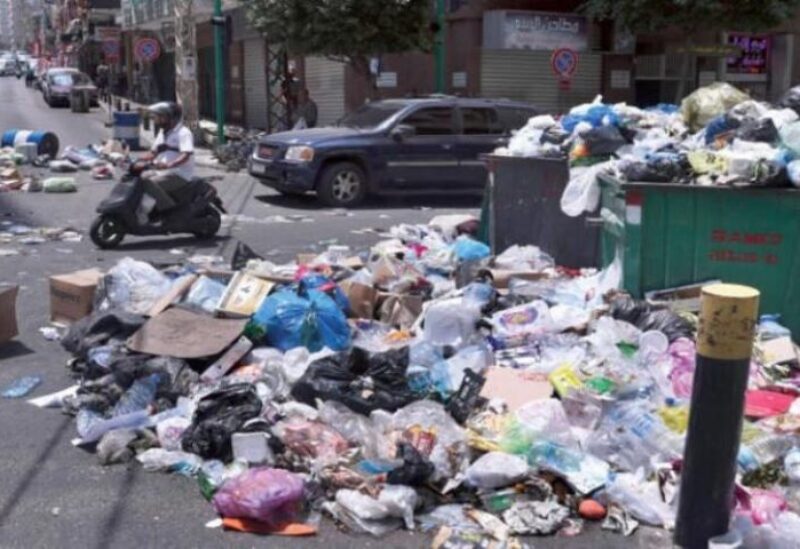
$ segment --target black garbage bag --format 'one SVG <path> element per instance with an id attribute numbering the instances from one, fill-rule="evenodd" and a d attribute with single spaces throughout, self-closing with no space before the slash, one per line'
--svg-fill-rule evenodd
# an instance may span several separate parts
<path id="1" fill-rule="evenodd" d="M 571 134 L 565 130 L 562 126 L 557 124 L 557 125 L 552 126 L 544 131 L 540 139 L 540 144 L 548 144 L 561 145 L 569 138 Z"/>
<path id="2" fill-rule="evenodd" d="M 773 143 L 779 140 L 779 133 L 772 119 L 767 118 L 756 120 L 745 120 L 735 133 L 735 137 L 742 140 L 757 142 Z"/>
<path id="3" fill-rule="evenodd" d="M 628 143 L 624 137 L 616 126 L 608 125 L 610 126 L 599 126 L 588 131 L 581 136 L 591 156 L 601 156 L 614 154 L 619 149 Z"/>
<path id="4" fill-rule="evenodd" d="M 109 310 L 95 313 L 73 324 L 61 342 L 64 349 L 80 359 L 86 359 L 88 351 L 95 347 L 108 344 L 113 341 L 124 341 L 134 333 L 147 321 L 143 316 L 132 314 L 122 311 Z"/>
<path id="5" fill-rule="evenodd" d="M 619 296 L 610 303 L 610 311 L 613 318 L 627 322 L 644 331 L 655 330 L 663 332 L 671 342 L 683 337 L 694 338 L 694 327 L 688 320 L 667 309 L 653 309 L 647 302 L 635 300 L 628 296 Z"/>
<path id="6" fill-rule="evenodd" d="M 765 160 L 761 160 L 756 163 L 750 185 L 756 187 L 765 187 L 774 188 L 787 187 L 791 186 L 786 167 L 782 164 L 773 161 Z"/>
<path id="7" fill-rule="evenodd" d="M 237 271 L 244 269 L 250 260 L 262 260 L 264 258 L 255 252 L 252 248 L 241 242 L 238 242 L 232 258 L 231 264 L 232 270 Z"/>
<path id="8" fill-rule="evenodd" d="M 428 460 L 412 445 L 406 442 L 400 442 L 397 446 L 396 459 L 403 459 L 403 464 L 397 468 L 388 473 L 387 478 L 388 484 L 396 485 L 421 486 L 425 484 L 435 470 L 435 466 Z"/>
<path id="9" fill-rule="evenodd" d="M 338 401 L 355 412 L 367 415 L 375 410 L 396 411 L 417 399 L 409 388 L 406 373 L 409 361 L 409 349 L 405 348 L 371 354 L 362 349 L 354 348 L 312 363 L 304 374 L 293 387 L 291 394 L 295 400 L 314 406 L 316 399 Z"/>
<path id="10" fill-rule="evenodd" d="M 792 109 L 800 115 L 800 86 L 795 86 L 787 91 L 780 100 L 779 107 Z"/>
<path id="11" fill-rule="evenodd" d="M 255 388 L 252 384 L 244 383 L 233 385 L 210 394 L 199 401 L 190 426 L 184 433 L 182 440 L 182 446 L 185 451 L 197 454 L 205 459 L 218 459 L 228 463 L 232 458 L 232 449 L 231 438 L 247 421 L 258 416 L 263 408 Z"/>

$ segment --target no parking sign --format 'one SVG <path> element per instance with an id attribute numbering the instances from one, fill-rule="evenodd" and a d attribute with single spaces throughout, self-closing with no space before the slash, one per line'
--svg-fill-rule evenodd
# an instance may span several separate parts
<path id="1" fill-rule="evenodd" d="M 136 40 L 134 47 L 134 55 L 137 60 L 143 62 L 153 62 L 158 59 L 161 53 L 160 43 L 155 38 L 141 38 Z"/>
<path id="2" fill-rule="evenodd" d="M 554 74 L 558 77 L 560 90 L 569 90 L 571 86 L 571 79 L 577 70 L 578 66 L 579 56 L 576 51 L 568 48 L 560 48 L 554 51 L 551 60 L 551 64 Z"/>

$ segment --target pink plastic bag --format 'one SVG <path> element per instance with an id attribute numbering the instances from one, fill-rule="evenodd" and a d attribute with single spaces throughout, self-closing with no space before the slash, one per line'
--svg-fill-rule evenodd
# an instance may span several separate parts
<path id="1" fill-rule="evenodd" d="M 669 350 L 669 354 L 673 365 L 669 377 L 672 383 L 673 391 L 676 397 L 683 399 L 691 398 L 693 381 L 695 369 L 695 358 L 696 354 L 695 343 L 689 339 L 685 338 L 679 338 L 670 345 Z"/>
<path id="2" fill-rule="evenodd" d="M 249 470 L 225 483 L 212 500 L 217 512 L 223 517 L 242 518 L 251 518 L 271 526 L 279 526 L 295 520 L 304 492 L 304 482 L 300 477 L 286 470 L 267 468 L 258 468 Z"/>
<path id="3" fill-rule="evenodd" d="M 773 490 L 751 489 L 745 489 L 737 486 L 736 493 L 737 507 L 736 514 L 750 517 L 755 525 L 766 524 L 771 522 L 779 515 L 788 508 L 787 501 L 781 493 Z"/>

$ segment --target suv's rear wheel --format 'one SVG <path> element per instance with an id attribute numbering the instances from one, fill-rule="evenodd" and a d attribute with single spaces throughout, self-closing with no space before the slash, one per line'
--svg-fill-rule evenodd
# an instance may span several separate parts
<path id="1" fill-rule="evenodd" d="M 367 193 L 367 181 L 366 174 L 357 164 L 350 162 L 340 162 L 327 166 L 322 173 L 317 190 L 318 197 L 326 206 L 341 207 L 354 207 L 363 201 Z"/>

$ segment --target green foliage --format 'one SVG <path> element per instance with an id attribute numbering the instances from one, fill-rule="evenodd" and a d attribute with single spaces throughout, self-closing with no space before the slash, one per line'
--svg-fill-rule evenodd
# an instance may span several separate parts
<path id="1" fill-rule="evenodd" d="M 595 19 L 608 19 L 618 21 L 624 26 L 634 32 L 647 32 L 660 30 L 666 27 L 675 27 L 691 32 L 698 30 L 729 30 L 755 32 L 773 27 L 790 18 L 800 5 L 800 0 L 588 0 L 580 7 L 585 14 Z"/>
<path id="2" fill-rule="evenodd" d="M 249 0 L 245 3 L 251 24 L 265 35 L 266 39 L 273 43 L 286 43 L 292 53 L 303 55 L 320 55 L 354 62 L 359 58 L 363 60 L 371 55 L 429 49 L 431 41 L 430 25 L 431 5 L 429 0 Z"/>

